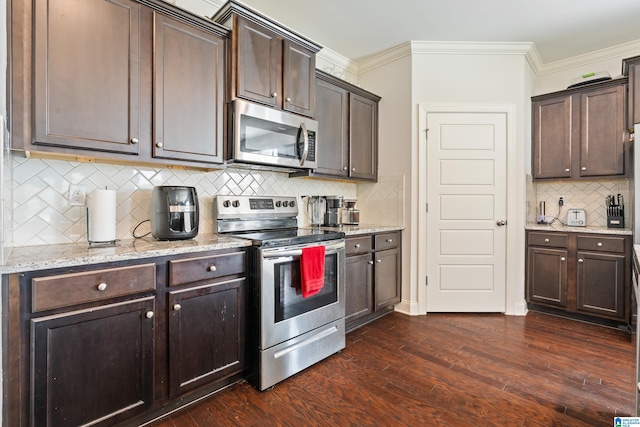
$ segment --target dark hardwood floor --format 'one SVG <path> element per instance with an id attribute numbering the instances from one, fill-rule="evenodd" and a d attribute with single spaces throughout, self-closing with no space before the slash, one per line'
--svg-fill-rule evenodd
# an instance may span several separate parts
<path id="1" fill-rule="evenodd" d="M 531 312 L 526 317 L 517 317 L 494 314 L 432 314 L 415 318 L 393 313 L 348 334 L 345 350 L 262 393 L 246 383 L 237 384 L 151 425 L 156 427 L 255 426 L 439 426 L 612 426 L 614 416 L 632 416 L 634 406 L 634 360 L 635 338 L 623 331 Z"/>

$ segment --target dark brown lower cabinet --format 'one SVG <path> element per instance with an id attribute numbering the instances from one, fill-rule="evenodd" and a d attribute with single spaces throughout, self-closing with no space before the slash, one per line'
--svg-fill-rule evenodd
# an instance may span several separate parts
<path id="1" fill-rule="evenodd" d="M 62 313 L 31 320 L 32 337 L 33 425 L 55 427 L 87 425 L 111 425 L 143 411 L 151 406 L 153 398 L 154 338 L 154 297 L 140 299 L 83 310 Z"/>
<path id="2" fill-rule="evenodd" d="M 246 279 L 240 279 L 208 284 L 169 293 L 169 376 L 171 396 L 178 396 L 203 384 L 209 383 L 242 371 L 245 366 L 245 356 L 244 329 L 246 314 L 244 308 Z"/>
<path id="3" fill-rule="evenodd" d="M 631 308 L 631 236 L 561 232 L 546 232 L 529 230 L 527 234 L 526 296 L 530 308 L 546 310 L 550 309 L 557 314 L 566 314 L 570 317 L 587 317 L 592 320 L 600 319 L 604 323 L 611 321 L 619 323 L 629 323 Z"/>
<path id="4" fill-rule="evenodd" d="M 346 276 L 345 321 L 346 329 L 349 331 L 393 310 L 393 305 L 400 302 L 401 288 L 401 231 L 350 237 L 346 238 Z"/>

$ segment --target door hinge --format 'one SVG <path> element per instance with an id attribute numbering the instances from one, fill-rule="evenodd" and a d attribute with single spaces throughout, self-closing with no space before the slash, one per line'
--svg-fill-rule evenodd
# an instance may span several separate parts
<path id="1" fill-rule="evenodd" d="M 426 203 L 426 211 L 428 214 L 428 203 Z"/>
<path id="2" fill-rule="evenodd" d="M 425 276 L 425 286 L 428 286 L 428 276 Z"/>

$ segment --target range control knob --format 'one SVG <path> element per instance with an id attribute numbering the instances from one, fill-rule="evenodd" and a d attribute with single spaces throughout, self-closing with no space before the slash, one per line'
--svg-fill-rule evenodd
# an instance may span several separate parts
<path id="1" fill-rule="evenodd" d="M 232 203 L 232 206 L 236 208 L 240 206 L 240 202 L 238 200 L 234 200 Z"/>
<path id="2" fill-rule="evenodd" d="M 281 201 L 276 201 L 275 204 L 275 206 L 279 208 L 280 206 L 281 208 L 281 203 L 282 205 Z"/>
<path id="3" fill-rule="evenodd" d="M 226 207 L 227 208 L 231 206 L 231 202 L 229 200 L 225 200 L 223 203 L 223 207 Z"/>
<path id="4" fill-rule="evenodd" d="M 287 201 L 283 201 L 282 203 L 283 207 L 287 208 L 285 207 L 289 206 L 289 202 Z"/>
<path id="5" fill-rule="evenodd" d="M 294 207 L 295 205 L 295 201 L 290 201 L 289 204 L 290 207 Z"/>

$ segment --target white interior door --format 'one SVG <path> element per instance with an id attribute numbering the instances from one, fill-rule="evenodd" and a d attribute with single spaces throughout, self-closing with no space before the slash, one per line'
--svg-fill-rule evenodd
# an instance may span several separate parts
<path id="1" fill-rule="evenodd" d="M 429 113 L 427 117 L 427 257 L 427 312 L 505 312 L 506 266 L 506 218 L 507 214 L 506 179 L 507 115 L 501 113 L 479 112 Z"/>

